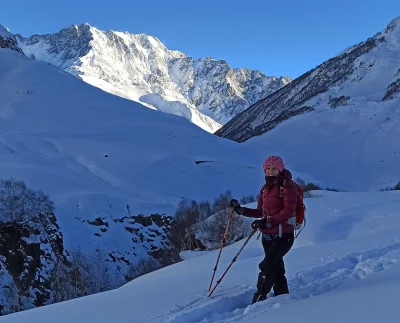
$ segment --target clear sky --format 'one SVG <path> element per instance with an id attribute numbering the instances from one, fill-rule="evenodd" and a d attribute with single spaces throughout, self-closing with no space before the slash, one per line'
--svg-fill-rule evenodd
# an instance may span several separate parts
<path id="1" fill-rule="evenodd" d="M 0 2 L 0 23 L 9 28 L 11 32 L 29 36 L 33 34 L 53 33 L 73 24 L 81 24 L 87 22 L 98 29 L 107 30 L 127 31 L 133 33 L 145 33 L 159 38 L 168 48 L 179 50 L 195 58 L 210 56 L 219 59 L 224 59 L 233 67 L 245 67 L 259 70 L 268 75 L 296 77 L 335 55 L 346 47 L 365 40 L 384 28 L 394 18 L 400 15 L 400 0 L 246 0 L 200 0 L 196 1 L 186 0 L 106 0 L 11 0 Z"/>

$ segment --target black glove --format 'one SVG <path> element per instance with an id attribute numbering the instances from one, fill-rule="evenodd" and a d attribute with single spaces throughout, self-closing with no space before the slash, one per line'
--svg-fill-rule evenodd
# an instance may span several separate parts
<path id="1" fill-rule="evenodd" d="M 256 220 L 251 223 L 251 226 L 253 230 L 269 228 L 273 227 L 272 226 L 272 224 L 268 222 L 267 222 L 265 218 L 260 219 Z"/>
<path id="2" fill-rule="evenodd" d="M 230 207 L 233 208 L 234 208 L 235 212 L 240 215 L 243 213 L 243 209 L 240 204 L 236 199 L 232 199 L 230 202 Z"/>

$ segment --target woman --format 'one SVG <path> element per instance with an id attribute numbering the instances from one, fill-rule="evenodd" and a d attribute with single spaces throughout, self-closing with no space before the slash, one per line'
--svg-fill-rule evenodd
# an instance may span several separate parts
<path id="1" fill-rule="evenodd" d="M 241 206 L 236 199 L 232 200 L 230 206 L 235 209 L 236 213 L 248 217 L 262 219 L 253 221 L 252 226 L 254 230 L 259 229 L 262 233 L 262 243 L 265 253 L 265 259 L 259 264 L 260 272 L 258 276 L 257 289 L 252 300 L 252 304 L 266 299 L 269 292 L 273 288 L 275 296 L 289 293 L 283 258 L 293 245 L 294 239 L 294 226 L 286 222 L 294 216 L 297 202 L 297 190 L 289 170 L 285 169 L 284 164 L 281 158 L 277 156 L 270 156 L 265 161 L 263 165 L 266 183 L 262 188 L 258 200 L 258 205 L 256 209 L 252 209 Z"/>

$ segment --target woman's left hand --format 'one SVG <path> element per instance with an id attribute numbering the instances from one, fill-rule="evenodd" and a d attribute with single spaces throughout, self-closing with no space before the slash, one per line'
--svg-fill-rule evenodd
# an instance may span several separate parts
<path id="1" fill-rule="evenodd" d="M 259 219 L 252 222 L 251 225 L 252 229 L 255 230 L 260 229 L 271 228 L 272 226 L 272 224 L 267 222 L 265 218 L 261 219 Z"/>

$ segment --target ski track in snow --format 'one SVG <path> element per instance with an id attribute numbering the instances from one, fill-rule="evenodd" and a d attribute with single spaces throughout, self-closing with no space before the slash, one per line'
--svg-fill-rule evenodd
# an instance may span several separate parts
<path id="1" fill-rule="evenodd" d="M 173 315 L 165 322 L 172 323 L 186 323 L 190 322 L 203 323 L 230 322 L 238 322 L 261 314 L 274 309 L 291 303 L 297 301 L 320 295 L 330 291 L 346 283 L 350 283 L 365 278 L 370 275 L 381 271 L 397 261 L 386 257 L 390 254 L 400 254 L 400 241 L 396 243 L 358 253 L 350 253 L 341 258 L 337 258 L 323 265 L 297 273 L 289 282 L 291 289 L 291 293 L 274 298 L 270 298 L 265 301 L 250 305 L 251 299 L 255 290 L 255 286 L 243 286 L 220 291 L 210 298 L 208 296 L 208 292 L 204 295 L 200 296 L 183 306 L 177 308 L 164 315 Z"/>
<path id="2" fill-rule="evenodd" d="M 142 323 L 153 322 L 151 321 L 158 322 L 156 319 L 164 318 L 171 315 L 183 312 L 183 311 L 187 312 L 190 309 L 194 308 L 208 297 L 205 294 L 209 295 L 207 294 L 210 292 L 205 292 L 204 291 L 204 296 L 203 294 L 195 298 L 183 305 L 177 305 L 174 309 L 166 311 L 166 312 L 155 317 L 154 317 L 142 322 Z M 221 291 L 217 291 L 217 290 L 213 293 L 214 297 L 219 297 L 234 293 L 238 291 L 239 290 L 243 290 L 247 291 L 250 287 L 245 285 L 243 286 L 237 286 L 219 290 Z M 170 320 L 166 321 L 164 322 L 170 322 Z"/>

